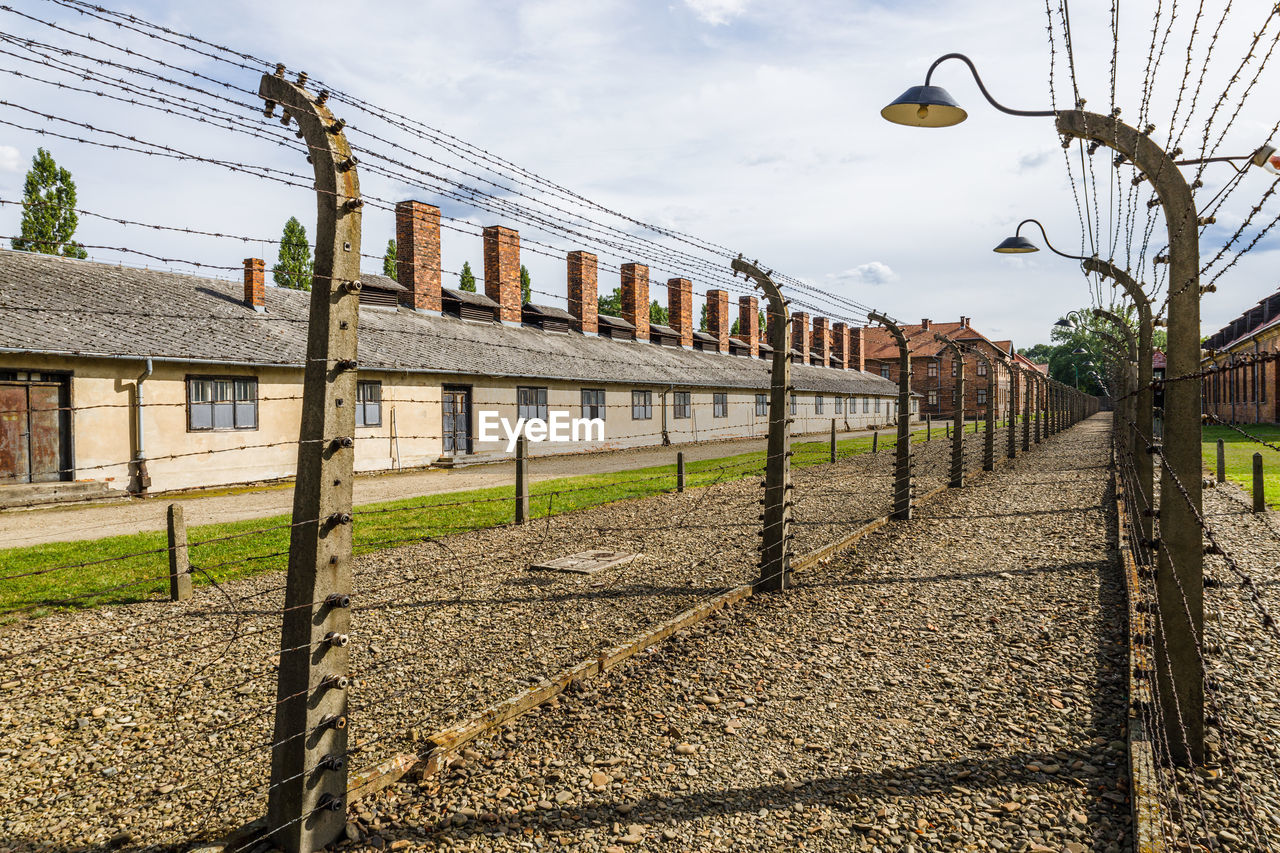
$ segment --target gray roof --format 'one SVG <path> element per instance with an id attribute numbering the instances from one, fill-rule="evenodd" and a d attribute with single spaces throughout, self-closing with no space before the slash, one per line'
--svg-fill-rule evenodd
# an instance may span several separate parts
<path id="1" fill-rule="evenodd" d="M 498 303 L 483 293 L 442 288 L 442 293 L 460 302 L 476 305 L 496 310 L 500 307 Z M 363 280 L 370 277 L 363 273 L 360 278 Z"/>
<path id="2" fill-rule="evenodd" d="M 166 271 L 148 270 L 0 249 L 0 352 L 138 358 L 230 364 L 303 366 L 310 293 L 267 287 L 265 313 L 256 312 L 243 301 L 243 284 Z M 361 369 L 622 383 L 765 389 L 770 385 L 767 361 L 579 334 L 554 334 L 530 327 L 468 321 L 407 310 L 369 307 L 360 312 L 359 360 Z M 793 384 L 797 389 L 814 392 L 895 395 L 896 385 L 866 372 L 793 364 Z"/>

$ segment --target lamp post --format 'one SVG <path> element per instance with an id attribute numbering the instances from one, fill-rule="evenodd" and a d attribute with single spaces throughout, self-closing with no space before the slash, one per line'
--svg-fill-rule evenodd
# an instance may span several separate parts
<path id="1" fill-rule="evenodd" d="M 1167 372 L 1172 381 L 1165 386 L 1165 420 L 1169 424 L 1162 449 L 1161 534 L 1157 580 L 1159 644 L 1157 674 L 1173 761 L 1180 763 L 1204 762 L 1204 672 L 1197 647 L 1203 634 L 1203 540 L 1197 520 L 1201 512 L 1200 387 L 1179 378 L 1194 374 L 1199 367 L 1199 220 L 1191 189 L 1178 166 L 1205 160 L 1176 160 L 1148 138 L 1155 125 L 1139 130 L 1120 122 L 1118 109 L 1111 116 L 1075 110 L 1022 111 L 1002 106 L 988 92 L 969 57 L 952 52 L 933 62 L 922 86 L 913 87 L 881 111 L 883 117 L 898 124 L 926 127 L 946 127 L 963 121 L 968 115 L 945 89 L 931 85 L 933 71 L 947 59 L 959 59 L 967 65 L 986 100 L 1003 113 L 1018 116 L 1055 118 L 1057 132 L 1067 139 L 1086 140 L 1112 148 L 1149 178 L 1165 214 L 1169 248 L 1168 349 Z M 1264 145 L 1248 156 L 1212 159 L 1230 162 L 1245 159 L 1264 168 L 1280 167 L 1272 147 Z"/>
<path id="2" fill-rule="evenodd" d="M 1062 257 L 1080 261 L 1084 271 L 1105 277 L 1122 288 L 1136 307 L 1138 316 L 1137 365 L 1137 392 L 1133 401 L 1132 429 L 1138 440 L 1130 442 L 1133 461 L 1146 510 L 1139 519 L 1144 539 L 1151 542 L 1154 531 L 1154 458 L 1147 450 L 1154 440 L 1152 375 L 1153 363 L 1153 323 L 1151 305 L 1142 285 L 1127 272 L 1109 261 L 1064 253 L 1050 243 L 1040 222 L 1030 218 L 1019 224 L 1014 236 L 1003 241 L 993 251 L 1006 254 L 1018 254 L 1040 251 L 1035 244 L 1019 235 L 1022 226 L 1032 222 L 1039 227 L 1049 249 Z M 1056 325 L 1070 326 L 1063 318 Z M 1272 160 L 1280 160 L 1276 155 L 1271 155 Z"/>

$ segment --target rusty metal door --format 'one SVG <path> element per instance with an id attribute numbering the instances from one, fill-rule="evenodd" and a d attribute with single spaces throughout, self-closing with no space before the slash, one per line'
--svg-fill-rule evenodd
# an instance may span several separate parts
<path id="1" fill-rule="evenodd" d="M 53 482 L 70 479 L 70 445 L 69 388 L 65 378 L 39 374 L 18 373 L 16 379 L 0 381 L 0 484 Z"/>
<path id="2" fill-rule="evenodd" d="M 28 439 L 29 419 L 26 385 L 0 383 L 0 484 L 23 483 L 30 482 L 30 456 Z"/>
<path id="3" fill-rule="evenodd" d="M 470 414 L 470 388 L 461 386 L 444 386 L 442 397 L 443 425 L 443 453 L 471 453 Z"/>

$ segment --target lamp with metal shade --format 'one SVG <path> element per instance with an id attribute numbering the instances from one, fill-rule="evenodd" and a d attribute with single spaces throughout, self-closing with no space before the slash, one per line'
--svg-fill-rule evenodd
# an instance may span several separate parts
<path id="1" fill-rule="evenodd" d="M 922 127 L 949 127 L 963 122 L 968 114 L 948 92 L 941 87 L 931 85 L 932 74 L 941 63 L 949 59 L 959 59 L 967 65 L 984 97 L 997 109 L 1008 114 L 1023 116 L 1050 117 L 1057 115 L 1055 111 L 1025 111 L 1008 108 L 1000 104 L 990 95 L 978 74 L 973 62 L 964 54 L 950 53 L 939 58 L 930 66 L 923 85 L 910 88 L 881 111 L 882 117 L 891 122 L 903 125 Z"/>

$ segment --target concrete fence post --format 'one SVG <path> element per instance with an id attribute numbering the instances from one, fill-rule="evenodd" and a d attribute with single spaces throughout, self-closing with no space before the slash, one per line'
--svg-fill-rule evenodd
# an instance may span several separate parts
<path id="1" fill-rule="evenodd" d="M 964 483 L 965 388 L 966 382 L 966 363 L 959 345 L 948 337 L 935 332 L 935 340 L 944 344 L 944 349 L 950 350 L 955 368 L 956 379 L 953 391 L 953 427 L 950 431 L 950 437 L 952 442 L 949 486 L 953 488 L 963 487 Z"/>
<path id="2" fill-rule="evenodd" d="M 1009 401 L 1007 425 L 1007 458 L 1012 459 L 1016 458 L 1016 430 L 1019 399 L 1019 369 L 1011 360 L 1007 365 L 1009 376 Z"/>
<path id="3" fill-rule="evenodd" d="M 1022 431 L 1022 452 L 1030 451 L 1031 443 L 1031 424 L 1032 420 L 1034 391 L 1038 379 L 1033 371 L 1025 371 L 1027 378 L 1027 386 L 1023 404 L 1024 405 Z"/>
<path id="4" fill-rule="evenodd" d="M 986 388 L 983 471 L 994 471 L 994 437 L 996 425 L 995 400 L 996 386 L 994 365 L 990 357 L 978 347 L 967 347 L 967 351 L 976 356 L 981 362 L 985 369 L 987 378 Z"/>
<path id="5" fill-rule="evenodd" d="M 530 519 L 529 474 L 528 472 L 529 460 L 528 438 L 524 434 L 517 437 L 515 468 L 515 524 L 526 524 Z"/>
<path id="6" fill-rule="evenodd" d="M 873 311 L 868 313 L 868 318 L 883 325 L 895 339 L 899 349 L 899 397 L 895 470 L 891 518 L 897 520 L 909 520 L 912 516 L 912 505 L 914 486 L 910 423 L 911 381 L 911 360 L 909 342 L 905 334 L 897 324 L 882 314 Z"/>
<path id="7" fill-rule="evenodd" d="M 355 162 L 340 123 L 323 104 L 303 89 L 305 74 L 295 84 L 285 80 L 283 64 L 276 73 L 263 75 L 259 92 L 270 114 L 279 104 L 306 142 L 315 177 L 317 226 L 288 570 L 284 600 L 267 819 L 267 838 L 286 853 L 310 853 L 335 841 L 345 829 L 348 779 L 347 692 L 352 561 L 352 492 L 356 401 L 358 305 L 361 247 L 361 199 Z"/>
<path id="8" fill-rule="evenodd" d="M 1253 456 L 1252 463 L 1252 484 L 1253 512 L 1258 513 L 1266 510 L 1263 470 L 1263 461 L 1261 453 L 1256 452 Z"/>
<path id="9" fill-rule="evenodd" d="M 1225 447 L 1223 438 L 1216 441 L 1216 482 L 1221 484 L 1226 482 L 1225 453 Z"/>
<path id="10" fill-rule="evenodd" d="M 792 586 L 790 545 L 791 535 L 790 526 L 792 502 L 790 494 L 790 437 L 789 396 L 791 392 L 790 324 L 786 301 L 769 273 L 739 256 L 731 264 L 735 276 L 740 272 L 762 289 L 768 302 L 767 308 L 771 331 L 769 343 L 773 348 L 768 416 L 769 424 L 762 521 L 759 575 L 754 585 L 755 591 L 782 591 Z"/>
<path id="11" fill-rule="evenodd" d="M 677 452 L 676 467 L 676 478 L 677 492 L 684 492 L 686 480 L 685 475 L 685 461 L 683 451 Z"/>
<path id="12" fill-rule="evenodd" d="M 170 601 L 189 600 L 192 595 L 192 580 L 190 574 L 187 534 L 183 508 L 176 504 L 169 504 L 167 511 L 167 523 L 170 595 Z"/>

